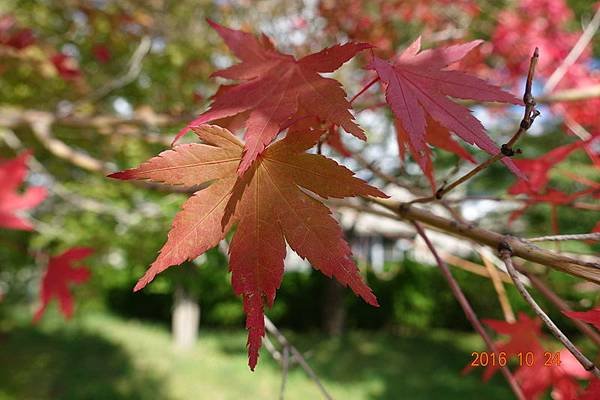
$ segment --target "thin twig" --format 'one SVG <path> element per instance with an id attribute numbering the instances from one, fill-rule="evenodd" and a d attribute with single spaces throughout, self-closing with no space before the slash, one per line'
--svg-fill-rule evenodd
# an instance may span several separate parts
<path id="1" fill-rule="evenodd" d="M 574 88 L 557 91 L 547 95 L 536 97 L 536 102 L 539 104 L 543 104 L 561 102 L 566 102 L 586 100 L 598 97 L 600 97 L 600 84 Z"/>
<path id="2" fill-rule="evenodd" d="M 524 114 L 518 129 L 507 143 L 502 146 L 499 152 L 474 168 L 447 186 L 443 186 L 438 189 L 434 196 L 430 196 L 414 200 L 410 203 L 424 203 L 440 199 L 446 194 L 458 186 L 466 182 L 496 162 L 504 157 L 511 157 L 518 152 L 513 149 L 514 145 L 519 139 L 531 126 L 535 119 L 539 114 L 535 107 L 536 103 L 532 93 L 533 78 L 539 55 L 539 49 L 536 47 L 530 61 L 530 63 L 523 100 L 525 107 Z"/>
<path id="3" fill-rule="evenodd" d="M 600 232 L 594 232 L 596 233 L 577 234 L 551 235 L 531 238 L 525 239 L 531 242 L 557 241 L 585 240 L 600 241 Z"/>
<path id="4" fill-rule="evenodd" d="M 586 27 L 577 41 L 569 53 L 564 59 L 560 65 L 551 75 L 546 82 L 543 89 L 543 93 L 551 92 L 557 85 L 567 72 L 569 67 L 573 65 L 581 55 L 590 42 L 600 26 L 600 7 L 594 15 L 591 21 Z"/>
<path id="5" fill-rule="evenodd" d="M 553 335 L 570 351 L 583 367 L 587 371 L 589 371 L 600 379 L 600 371 L 593 362 L 588 359 L 568 338 L 548 316 L 531 296 L 518 277 L 518 273 L 513 264 L 511 246 L 507 243 L 503 243 L 498 248 L 501 258 L 505 264 L 509 274 L 513 280 L 517 289 L 521 295 L 538 316 L 545 324 Z"/>
<path id="6" fill-rule="evenodd" d="M 446 263 L 441 259 L 426 233 L 419 223 L 415 221 L 411 221 L 418 233 L 422 238 L 436 260 L 437 264 L 448 284 L 454 296 L 459 303 L 469 321 L 478 334 L 482 337 L 490 352 L 497 353 L 496 346 L 483 327 L 472 307 L 457 282 L 452 275 Z M 515 395 L 519 399 L 526 399 L 510 370 L 506 366 L 502 366 L 501 371 Z"/>
<path id="7" fill-rule="evenodd" d="M 281 364 L 283 358 L 281 352 L 279 352 L 272 342 L 268 336 L 269 335 L 265 335 L 262 339 L 262 343 L 267 351 L 268 351 L 274 360 Z"/>
<path id="8" fill-rule="evenodd" d="M 561 311 L 572 311 L 572 308 L 545 283 L 542 278 L 537 276 L 516 263 L 514 261 L 513 264 L 518 271 L 526 276 L 537 291 Z M 596 345 L 600 347 L 600 334 L 589 325 L 577 319 L 572 319 L 571 321 L 579 330 L 593 341 Z"/>
<path id="9" fill-rule="evenodd" d="M 379 76 L 378 76 L 374 78 L 369 82 L 356 94 L 349 100 L 349 103 L 352 104 L 356 99 L 357 98 L 365 92 L 373 85 L 380 80 Z"/>
<path id="10" fill-rule="evenodd" d="M 265 327 L 267 331 L 273 335 L 280 343 L 284 348 L 288 348 L 292 356 L 304 370 L 307 374 L 315 383 L 318 387 L 324 397 L 328 400 L 332 400 L 331 395 L 327 391 L 314 371 L 308 364 L 302 355 L 294 346 L 290 344 L 286 337 L 282 334 L 267 316 L 264 316 Z"/>
<path id="11" fill-rule="evenodd" d="M 384 183 L 412 191 L 413 189 L 405 185 L 400 182 L 394 177 L 388 174 L 377 167 L 374 163 L 370 163 L 359 154 L 354 152 L 351 157 L 363 168 L 367 169 L 375 176 L 383 181 Z"/>
<path id="12" fill-rule="evenodd" d="M 96 101 L 103 98 L 115 90 L 125 86 L 134 81 L 140 73 L 142 68 L 142 62 L 144 58 L 149 52 L 151 48 L 152 41 L 149 36 L 144 36 L 129 60 L 127 71 L 121 76 L 111 81 L 99 88 L 88 97 L 82 101 Z"/>
<path id="13" fill-rule="evenodd" d="M 454 266 L 477 275 L 484 277 L 484 278 L 491 279 L 491 276 L 488 270 L 484 267 L 480 265 L 464 259 L 443 251 L 437 250 L 447 264 Z M 513 283 L 509 276 L 503 271 L 497 271 L 500 281 L 508 284 L 512 285 Z"/>
<path id="14" fill-rule="evenodd" d="M 282 363 L 282 381 L 281 383 L 279 399 L 282 400 L 284 399 L 285 388 L 287 380 L 288 373 L 289 367 L 289 348 L 286 346 L 284 346 L 282 352 L 283 352 Z"/>

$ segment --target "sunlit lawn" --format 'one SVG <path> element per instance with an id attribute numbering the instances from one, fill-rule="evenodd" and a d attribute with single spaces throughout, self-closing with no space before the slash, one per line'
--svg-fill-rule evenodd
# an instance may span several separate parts
<path id="1" fill-rule="evenodd" d="M 278 364 L 263 350 L 255 373 L 249 371 L 246 364 L 245 331 L 202 331 L 197 346 L 186 353 L 172 350 L 168 327 L 98 314 L 92 314 L 64 324 L 51 320 L 38 326 L 22 325 L 0 335 L 0 399 L 254 399 L 278 399 L 281 376 Z M 340 338 L 311 335 L 289 335 L 297 346 L 303 352 L 335 399 L 503 399 L 512 397 L 500 377 L 484 385 L 480 380 L 480 370 L 465 377 L 460 371 L 469 360 L 471 351 L 481 348 L 479 340 L 472 335 L 454 334 L 438 331 L 426 336 L 406 337 L 374 332 L 355 332 Z M 314 384 L 296 365 L 290 372 L 285 391 L 285 399 L 320 399 L 320 395 Z"/>

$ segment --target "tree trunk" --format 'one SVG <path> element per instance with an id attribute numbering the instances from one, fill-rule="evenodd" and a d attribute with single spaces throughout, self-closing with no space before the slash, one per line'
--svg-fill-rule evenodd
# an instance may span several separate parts
<path id="1" fill-rule="evenodd" d="M 186 291 L 182 285 L 177 285 L 174 296 L 174 307 L 172 317 L 172 334 L 175 347 L 179 349 L 189 349 L 193 347 L 197 339 L 198 333 L 200 314 L 200 307 L 196 300 Z"/>
<path id="2" fill-rule="evenodd" d="M 324 297 L 322 321 L 322 326 L 325 332 L 331 335 L 336 336 L 341 335 L 344 329 L 346 313 L 346 308 L 344 302 L 344 287 L 335 280 L 331 279 L 327 280 Z"/>

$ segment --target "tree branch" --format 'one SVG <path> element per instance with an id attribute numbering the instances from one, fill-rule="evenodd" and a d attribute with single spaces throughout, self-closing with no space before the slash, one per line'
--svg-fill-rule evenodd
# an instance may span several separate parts
<path id="1" fill-rule="evenodd" d="M 600 378 L 600 371 L 564 334 L 540 307 L 529 293 L 521 282 L 512 261 L 512 252 L 510 244 L 503 242 L 498 247 L 500 256 L 507 268 L 508 272 L 520 294 L 545 324 L 551 332 L 573 355 L 576 358 L 586 371 L 589 371 L 598 378 Z"/>
<path id="2" fill-rule="evenodd" d="M 526 239 L 527 241 L 532 242 L 555 241 L 560 241 L 583 240 L 589 240 L 600 241 L 600 232 L 595 232 L 597 233 L 576 234 L 555 235 L 551 235 L 531 238 Z"/>
<path id="3" fill-rule="evenodd" d="M 549 301 L 557 307 L 561 311 L 572 311 L 572 308 L 549 287 L 547 285 L 542 279 L 524 268 L 513 262 L 517 270 L 528 278 L 535 289 Z M 571 321 L 580 331 L 591 339 L 596 345 L 600 347 L 600 334 L 589 325 L 577 319 L 572 319 Z"/>
<path id="4" fill-rule="evenodd" d="M 449 234 L 460 237 L 470 239 L 476 242 L 496 249 L 501 243 L 506 242 L 511 245 L 514 255 L 526 260 L 544 265 L 600 284 L 600 259 L 595 258 L 591 261 L 585 261 L 538 247 L 534 244 L 509 235 L 505 235 L 470 224 L 448 219 L 434 214 L 429 211 L 418 208 L 413 205 L 392 200 L 379 199 L 368 197 L 368 201 L 380 205 L 396 214 L 399 219 L 417 221 Z"/>

